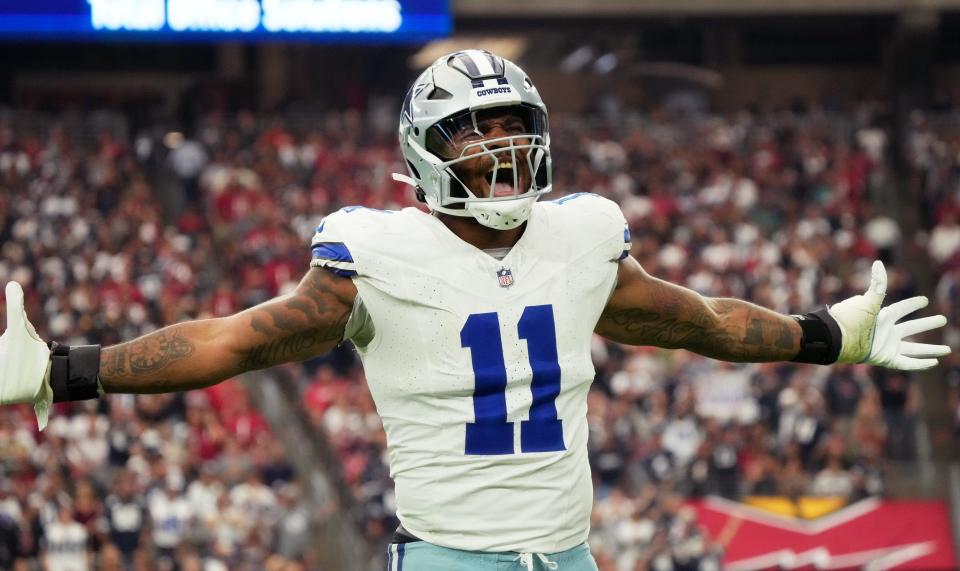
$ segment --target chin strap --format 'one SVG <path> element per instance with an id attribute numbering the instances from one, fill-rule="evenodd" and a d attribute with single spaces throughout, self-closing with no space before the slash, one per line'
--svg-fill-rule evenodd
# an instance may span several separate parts
<path id="1" fill-rule="evenodd" d="M 399 173 L 392 173 L 393 180 L 409 185 L 415 188 L 419 188 L 415 180 L 410 176 Z"/>
<path id="2" fill-rule="evenodd" d="M 412 177 L 399 173 L 392 173 L 393 180 L 412 186 L 415 190 L 415 194 L 419 202 L 426 203 L 426 196 L 423 190 Z"/>
<path id="3" fill-rule="evenodd" d="M 439 204 L 434 200 L 425 198 L 424 201 L 428 206 L 431 211 L 459 217 L 471 218 L 474 216 L 464 208 L 450 208 Z"/>

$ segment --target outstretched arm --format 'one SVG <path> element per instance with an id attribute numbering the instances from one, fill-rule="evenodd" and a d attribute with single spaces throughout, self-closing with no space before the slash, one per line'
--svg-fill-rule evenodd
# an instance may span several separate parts
<path id="1" fill-rule="evenodd" d="M 793 359 L 799 353 L 802 336 L 801 327 L 795 319 L 741 300 L 729 298 L 708 298 L 686 288 L 663 281 L 647 274 L 634 258 L 629 257 L 619 264 L 617 285 L 595 329 L 598 334 L 620 343 L 686 349 L 716 359 L 739 362 L 783 361 Z"/>
<path id="2" fill-rule="evenodd" d="M 870 285 L 867 291 L 820 310 L 800 316 L 786 316 L 740 300 L 725 298 L 706 298 L 692 291 L 649 276 L 633 258 L 627 258 L 618 269 L 618 284 L 596 327 L 597 333 L 623 343 L 687 349 L 714 358 L 735 362 L 794 361 L 821 364 L 844 363 L 863 363 L 905 370 L 928 369 L 938 364 L 937 358 L 951 353 L 949 346 L 905 341 L 909 337 L 946 325 L 946 318 L 941 315 L 902 320 L 929 303 L 924 295 L 910 298 L 882 307 L 888 279 L 882 262 L 875 261 L 871 269 Z"/>
<path id="3" fill-rule="evenodd" d="M 181 391 L 205 387 L 245 371 L 264 368 L 287 362 L 302 360 L 327 352 L 341 341 L 356 294 L 352 281 L 320 268 L 311 268 L 293 293 L 269 301 L 228 317 L 187 322 L 170 326 L 125 343 L 103 348 L 100 355 L 100 382 L 107 393 L 155 393 Z"/>

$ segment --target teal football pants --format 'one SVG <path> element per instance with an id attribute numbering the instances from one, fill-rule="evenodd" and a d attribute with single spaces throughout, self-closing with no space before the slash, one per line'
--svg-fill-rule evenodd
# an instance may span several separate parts
<path id="1" fill-rule="evenodd" d="M 464 551 L 442 547 L 423 541 L 399 544 L 389 544 L 388 549 L 388 564 L 387 571 L 598 571 L 597 566 L 586 543 L 565 551 L 551 554 L 522 554 L 513 552 L 495 553 Z"/>

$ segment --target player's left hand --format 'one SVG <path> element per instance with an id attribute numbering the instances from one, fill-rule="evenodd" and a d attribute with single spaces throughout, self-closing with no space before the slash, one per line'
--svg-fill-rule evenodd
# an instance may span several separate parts
<path id="1" fill-rule="evenodd" d="M 924 296 L 918 296 L 897 302 L 882 308 L 887 286 L 887 275 L 883 263 L 878 260 L 872 264 L 870 286 L 864 294 L 851 297 L 828 308 L 828 312 L 836 321 L 842 333 L 842 344 L 837 363 L 864 363 L 902 370 L 920 370 L 934 367 L 938 362 L 937 358 L 948 354 L 952 351 L 948 346 L 905 341 L 907 337 L 944 326 L 948 320 L 942 315 L 938 315 L 897 322 L 908 315 L 927 306 L 930 301 Z"/>
<path id="2" fill-rule="evenodd" d="M 16 282 L 9 282 L 5 287 L 7 327 L 0 339 L 0 404 L 8 404 L 33 402 L 40 430 L 46 427 L 49 409 L 53 396 L 49 381 L 50 375 L 50 351 L 46 343 L 41 340 L 27 317 L 24 306 L 24 295 L 21 286 Z"/>

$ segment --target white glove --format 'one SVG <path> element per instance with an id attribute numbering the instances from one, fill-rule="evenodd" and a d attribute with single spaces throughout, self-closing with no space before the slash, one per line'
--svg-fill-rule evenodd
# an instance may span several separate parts
<path id="1" fill-rule="evenodd" d="M 904 338 L 944 326 L 948 320 L 942 315 L 938 315 L 908 320 L 901 323 L 896 322 L 914 312 L 927 306 L 929 302 L 925 296 L 919 296 L 900 301 L 886 307 L 881 308 L 887 289 L 887 275 L 883 264 L 878 260 L 872 264 L 870 286 L 865 294 L 852 297 L 827 308 L 828 313 L 835 319 L 842 333 L 842 344 L 837 363 L 864 363 L 902 370 L 919 370 L 934 367 L 938 363 L 937 358 L 949 354 L 952 350 L 947 346 L 904 341 Z"/>
<path id="2" fill-rule="evenodd" d="M 33 402 L 40 430 L 44 429 L 47 424 L 49 409 L 53 399 L 53 392 L 49 384 L 50 370 L 50 351 L 46 343 L 41 340 L 26 315 L 24 305 L 24 296 L 21 286 L 16 282 L 9 282 L 5 287 L 7 327 L 0 339 L 0 405 L 29 402 Z"/>

